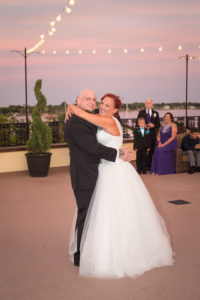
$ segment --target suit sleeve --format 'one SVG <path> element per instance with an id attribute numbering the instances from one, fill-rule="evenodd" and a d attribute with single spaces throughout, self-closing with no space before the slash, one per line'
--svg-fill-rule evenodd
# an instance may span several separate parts
<path id="1" fill-rule="evenodd" d="M 148 135 L 148 141 L 147 139 L 148 143 L 148 148 L 151 149 L 151 142 L 150 135 Z"/>
<path id="2" fill-rule="evenodd" d="M 187 136 L 186 136 L 184 137 L 183 138 L 181 143 L 181 147 L 183 151 L 194 150 L 189 143 L 189 140 Z"/>
<path id="3" fill-rule="evenodd" d="M 160 126 L 160 120 L 158 112 L 157 111 L 156 117 L 154 123 L 156 129 L 158 129 Z"/>
<path id="4" fill-rule="evenodd" d="M 116 159 L 117 154 L 117 150 L 115 148 L 107 147 L 97 142 L 96 135 L 91 130 L 91 128 L 83 124 L 79 123 L 75 123 L 70 128 L 75 144 L 79 147 L 85 152 L 92 155 L 99 157 L 97 158 L 102 158 L 109 161 L 113 161 L 113 163 Z"/>

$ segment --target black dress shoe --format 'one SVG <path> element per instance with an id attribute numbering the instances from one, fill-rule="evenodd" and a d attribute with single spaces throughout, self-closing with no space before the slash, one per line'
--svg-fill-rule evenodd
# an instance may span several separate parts
<path id="1" fill-rule="evenodd" d="M 75 266 L 79 266 L 80 264 L 80 251 L 78 251 L 74 253 L 74 264 Z"/>
<path id="2" fill-rule="evenodd" d="M 193 167 L 190 167 L 190 171 L 189 169 L 188 174 L 193 174 L 194 173 L 196 169 L 194 165 Z"/>

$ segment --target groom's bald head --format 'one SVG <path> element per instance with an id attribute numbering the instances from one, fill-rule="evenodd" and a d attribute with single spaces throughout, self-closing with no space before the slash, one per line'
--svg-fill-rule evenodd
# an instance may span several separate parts
<path id="1" fill-rule="evenodd" d="M 77 98 L 77 105 L 85 110 L 92 111 L 96 108 L 96 95 L 92 90 L 88 89 L 83 89 L 79 94 Z"/>

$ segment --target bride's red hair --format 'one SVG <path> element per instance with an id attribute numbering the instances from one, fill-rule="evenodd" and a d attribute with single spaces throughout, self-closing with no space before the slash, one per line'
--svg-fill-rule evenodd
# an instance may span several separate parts
<path id="1" fill-rule="evenodd" d="M 114 105 L 115 108 L 119 110 L 114 114 L 114 117 L 117 117 L 118 119 L 119 115 L 118 111 L 120 110 L 122 103 L 120 97 L 116 95 L 111 93 L 109 93 L 105 94 L 101 99 L 101 102 L 104 98 L 108 97 L 112 99 L 113 99 Z"/>

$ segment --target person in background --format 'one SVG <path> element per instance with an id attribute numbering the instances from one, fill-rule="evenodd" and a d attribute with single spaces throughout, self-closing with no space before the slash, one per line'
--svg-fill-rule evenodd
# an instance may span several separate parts
<path id="1" fill-rule="evenodd" d="M 145 128 L 150 130 L 151 148 L 148 152 L 146 164 L 146 169 L 149 170 L 151 169 L 152 159 L 153 154 L 156 143 L 156 136 L 158 132 L 160 125 L 160 121 L 158 112 L 153 109 L 153 104 L 152 99 L 146 99 L 145 104 L 145 109 L 144 109 L 140 111 L 139 112 L 137 119 L 137 125 L 138 123 L 138 119 L 140 118 L 144 118 L 145 120 Z"/>
<path id="2" fill-rule="evenodd" d="M 188 155 L 190 164 L 190 169 L 188 173 L 191 174 L 192 174 L 196 171 L 200 172 L 200 140 L 199 133 L 197 128 L 191 128 L 190 130 L 190 134 L 187 134 L 182 140 L 181 147 L 183 151 L 182 154 L 184 155 Z M 197 166 L 196 168 L 195 157 L 196 156 L 197 162 Z"/>
<path id="3" fill-rule="evenodd" d="M 146 174 L 146 167 L 147 155 L 150 150 L 151 146 L 151 142 L 149 129 L 145 128 L 145 119 L 143 118 L 139 118 L 138 120 L 138 124 L 139 128 L 136 128 L 134 132 L 134 149 L 136 152 L 136 161 L 137 171 L 139 174 L 144 173 L 142 174 Z"/>
<path id="4" fill-rule="evenodd" d="M 177 133 L 177 127 L 175 123 L 173 121 L 173 115 L 169 112 L 167 112 L 164 117 L 164 122 L 160 129 L 158 134 L 157 141 L 158 144 L 154 152 L 152 163 L 151 173 L 153 174 L 162 175 L 167 174 L 171 174 L 175 173 L 174 162 L 174 151 L 177 147 L 177 141 L 176 137 Z"/>

